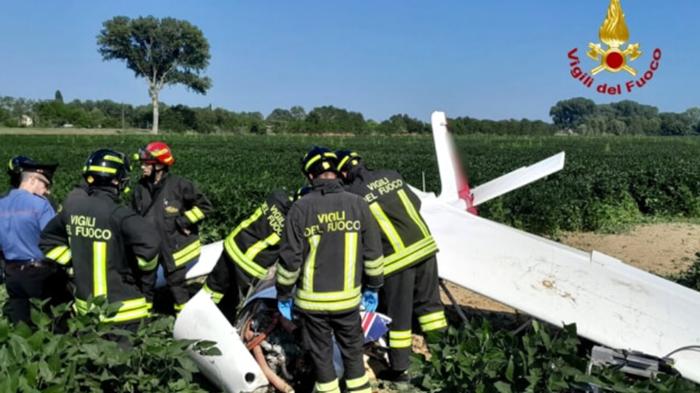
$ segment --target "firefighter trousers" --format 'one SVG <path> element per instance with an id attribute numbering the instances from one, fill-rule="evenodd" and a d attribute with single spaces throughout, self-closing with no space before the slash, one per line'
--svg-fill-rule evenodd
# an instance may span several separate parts
<path id="1" fill-rule="evenodd" d="M 178 269 L 172 270 L 164 263 L 152 271 L 148 272 L 141 272 L 136 276 L 140 279 L 139 288 L 149 302 L 153 303 L 154 311 L 158 313 L 170 314 L 174 309 L 176 315 L 185 307 L 185 303 L 191 298 L 190 289 L 187 285 L 187 267 L 183 266 Z M 165 286 L 157 290 L 155 287 L 159 280 L 159 273 L 162 273 L 165 280 Z"/>
<path id="2" fill-rule="evenodd" d="M 348 312 L 333 314 L 320 314 L 310 313 L 297 309 L 300 315 L 304 347 L 309 351 L 316 370 L 316 391 L 326 393 L 340 393 L 339 383 L 333 363 L 334 343 L 333 337 L 340 350 L 345 371 L 345 380 L 348 393 L 371 393 L 369 380 L 365 373 L 363 352 L 364 338 L 361 326 L 361 320 L 358 308 Z"/>
<path id="3" fill-rule="evenodd" d="M 235 326 L 237 315 L 243 303 L 251 292 L 254 287 L 258 284 L 259 280 L 249 276 L 240 268 L 232 263 L 228 262 L 227 268 L 230 269 L 230 275 L 227 276 L 228 280 L 228 288 L 224 293 L 222 298 L 218 305 L 219 308 L 231 324 Z M 219 283 L 219 287 L 224 286 Z"/>
<path id="4" fill-rule="evenodd" d="M 187 269 L 185 265 L 182 266 L 174 269 L 165 268 L 164 272 L 168 288 L 173 298 L 174 306 L 176 313 L 180 311 L 191 297 L 186 284 L 186 279 Z"/>
<path id="5" fill-rule="evenodd" d="M 447 323 L 439 293 L 439 283 L 436 257 L 432 256 L 424 261 L 386 277 L 380 295 L 381 311 L 385 312 L 392 320 L 389 333 L 389 356 L 391 368 L 396 371 L 403 371 L 409 368 L 412 346 L 412 326 L 415 315 L 423 332 L 427 335 L 434 335 L 446 329 Z"/>

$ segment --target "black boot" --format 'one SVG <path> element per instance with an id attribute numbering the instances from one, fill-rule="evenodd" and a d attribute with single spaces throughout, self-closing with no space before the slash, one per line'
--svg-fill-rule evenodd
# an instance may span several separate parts
<path id="1" fill-rule="evenodd" d="M 381 380 L 400 383 L 403 382 L 410 382 L 410 376 L 406 370 L 400 370 L 386 369 L 379 372 L 377 377 Z"/>

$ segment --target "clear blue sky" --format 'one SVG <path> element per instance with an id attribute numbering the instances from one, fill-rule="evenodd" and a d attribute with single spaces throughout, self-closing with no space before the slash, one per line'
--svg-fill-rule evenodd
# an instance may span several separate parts
<path id="1" fill-rule="evenodd" d="M 52 98 L 55 90 L 60 89 L 66 99 L 108 99 L 135 104 L 148 104 L 145 81 L 134 78 L 122 62 L 103 62 L 96 48 L 96 37 L 103 21 L 117 15 L 185 18 L 202 29 L 210 43 L 212 59 L 207 73 L 213 80 L 213 88 L 203 97 L 177 86 L 164 89 L 160 101 L 197 106 L 213 105 L 237 111 L 259 111 L 266 115 L 276 107 L 333 105 L 364 113 L 366 117 L 381 120 L 395 113 L 406 113 L 425 120 L 436 109 L 448 111 L 448 115 L 495 119 L 514 118 L 548 119 L 549 106 L 561 99 L 584 95 L 602 103 L 611 101 L 576 83 L 568 73 L 567 51 L 577 46 L 582 53 L 590 41 L 598 41 L 597 33 L 607 8 L 609 0 L 502 0 L 486 1 L 464 0 L 339 1 L 325 0 L 269 1 L 157 1 L 135 0 L 105 1 L 76 1 L 0 0 L 0 95 L 34 98 Z M 649 85 L 627 98 L 659 107 L 663 111 L 681 111 L 700 104 L 700 32 L 697 26 L 700 9 L 699 0 L 622 0 L 632 41 L 639 42 L 645 54 L 632 65 L 646 71 L 654 47 L 664 50 L 661 68 Z M 587 70 L 594 66 L 591 60 L 585 59 Z"/>

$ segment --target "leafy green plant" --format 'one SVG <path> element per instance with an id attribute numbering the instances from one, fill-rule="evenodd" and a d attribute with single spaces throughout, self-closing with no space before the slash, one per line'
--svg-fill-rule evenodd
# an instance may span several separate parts
<path id="1" fill-rule="evenodd" d="M 690 268 L 686 271 L 674 277 L 671 277 L 671 279 L 679 284 L 695 290 L 700 292 L 700 251 L 696 255 L 696 260 Z"/>
<path id="2" fill-rule="evenodd" d="M 426 391 L 431 393 L 446 392 L 510 393 L 521 392 L 533 393 L 552 392 L 589 392 L 594 386 L 602 392 L 638 393 L 665 392 L 700 392 L 700 387 L 678 376 L 672 375 L 660 375 L 654 379 L 633 379 L 613 368 L 594 369 L 592 375 L 586 374 L 587 362 L 586 355 L 591 346 L 579 341 L 574 324 L 558 329 L 533 321 L 531 329 L 520 336 L 504 331 L 494 331 L 486 320 L 470 324 L 477 327 L 460 329 L 451 328 L 440 342 L 429 345 L 430 355 L 414 355 L 411 372 L 415 376 L 414 383 Z"/>
<path id="3" fill-rule="evenodd" d="M 554 234 L 558 231 L 611 230 L 652 217 L 700 219 L 700 157 L 697 153 L 700 143 L 699 138 L 605 137 L 575 138 L 471 135 L 457 137 L 455 141 L 471 185 L 479 185 L 522 166 L 528 165 L 561 151 L 566 151 L 567 161 L 563 171 L 479 206 L 480 215 L 535 233 Z M 404 137 L 295 136 L 291 135 L 264 136 L 246 135 L 168 135 L 163 139 L 172 146 L 176 161 L 173 171 L 198 183 L 215 205 L 216 212 L 204 221 L 201 233 L 205 242 L 222 239 L 272 190 L 284 187 L 294 191 L 305 183 L 297 163 L 310 146 L 318 144 L 336 148 L 352 148 L 361 153 L 371 167 L 397 169 L 410 184 L 422 188 L 424 173 L 427 191 L 439 191 L 440 186 L 432 139 L 426 136 Z M 108 147 L 131 153 L 152 139 L 147 136 L 132 135 L 88 136 L 49 136 L 5 135 L 0 146 L 0 160 L 22 153 L 40 161 L 57 161 L 60 165 L 52 192 L 59 202 L 80 179 L 80 170 L 88 153 L 99 148 Z M 133 171 L 131 179 L 138 179 L 138 171 Z M 0 183 L 0 193 L 4 192 L 5 183 Z"/>
<path id="4" fill-rule="evenodd" d="M 68 304 L 52 308 L 50 315 L 41 311 L 41 304 L 36 304 L 32 312 L 32 329 L 23 323 L 13 326 L 6 318 L 0 318 L 0 376 L 0 391 L 5 392 L 190 392 L 204 391 L 192 381 L 197 369 L 185 351 L 192 346 L 196 350 L 209 355 L 216 355 L 218 351 L 211 342 L 178 341 L 172 338 L 171 331 L 173 322 L 172 318 L 160 318 L 141 324 L 137 332 L 120 329 L 116 326 L 98 323 L 100 315 L 114 315 L 116 306 L 106 304 L 104 299 L 97 298 L 93 302 L 91 311 L 84 315 L 70 315 L 65 324 L 57 323 L 71 313 Z"/>
<path id="5" fill-rule="evenodd" d="M 533 322 L 533 330 L 521 337 L 502 331 L 493 331 L 489 323 L 484 319 L 478 328 L 457 330 L 451 327 L 441 342 L 429 346 L 431 354 L 430 360 L 423 358 L 414 358 L 413 373 L 420 376 L 418 383 L 430 392 L 451 392 L 464 391 L 484 393 L 532 392 L 546 392 L 565 391 L 585 367 L 585 361 L 577 356 L 578 340 L 574 326 L 569 326 L 553 334 L 537 322 Z"/>
<path id="6" fill-rule="evenodd" d="M 629 194 L 625 193 L 622 197 L 616 200 L 608 201 L 593 201 L 590 205 L 584 217 L 584 221 L 588 228 L 593 228 L 598 231 L 612 233 L 625 228 L 632 224 L 640 222 L 642 216 L 636 204 Z"/>

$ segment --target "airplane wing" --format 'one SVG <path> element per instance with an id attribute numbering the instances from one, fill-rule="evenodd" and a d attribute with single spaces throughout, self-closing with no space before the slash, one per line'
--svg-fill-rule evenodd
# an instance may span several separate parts
<path id="1" fill-rule="evenodd" d="M 689 289 L 628 265 L 612 257 L 596 252 L 588 253 L 493 222 L 458 209 L 436 198 L 422 200 L 421 213 L 439 245 L 438 261 L 439 273 L 442 278 L 555 325 L 576 323 L 579 335 L 612 348 L 633 350 L 660 357 L 684 346 L 700 344 L 700 293 Z M 685 377 L 700 383 L 700 350 L 674 353 L 675 368 Z"/>
<path id="2" fill-rule="evenodd" d="M 445 113 L 435 111 L 432 116 L 433 133 L 443 191 L 438 198 L 426 192 L 418 194 L 422 201 L 421 212 L 439 246 L 438 263 L 440 277 L 555 325 L 576 323 L 579 335 L 612 348 L 638 351 L 661 358 L 680 348 L 700 345 L 700 293 L 628 265 L 619 260 L 598 252 L 587 253 L 471 214 L 465 210 L 561 169 L 565 155 L 561 153 L 532 166 L 524 167 L 474 189 L 467 197 L 461 191 L 463 180 L 459 174 L 461 166 L 447 129 Z M 674 366 L 685 377 L 700 384 L 700 349 L 687 349 L 673 354 Z"/>
<path id="3" fill-rule="evenodd" d="M 201 253 L 199 257 L 186 265 L 187 272 L 186 275 L 186 280 L 191 280 L 208 275 L 214 268 L 224 248 L 223 241 L 216 241 L 202 246 Z M 163 266 L 159 265 L 157 269 L 155 288 L 162 288 L 167 285 L 167 281 L 165 277 L 165 272 Z"/>
<path id="4" fill-rule="evenodd" d="M 186 279 L 188 280 L 209 274 L 213 269 L 217 262 L 224 248 L 223 241 L 218 241 L 203 246 L 198 260 L 187 272 Z"/>

